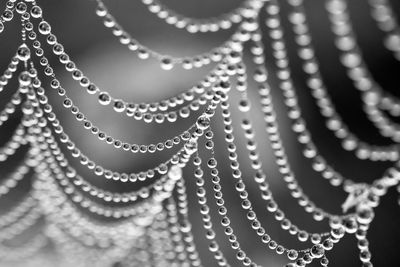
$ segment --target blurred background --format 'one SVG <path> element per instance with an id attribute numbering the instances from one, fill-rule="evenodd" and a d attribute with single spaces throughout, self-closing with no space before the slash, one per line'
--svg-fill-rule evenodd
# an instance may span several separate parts
<path id="1" fill-rule="evenodd" d="M 212 66 L 186 71 L 178 67 L 168 72 L 161 70 L 155 59 L 142 60 L 119 43 L 95 14 L 96 1 L 68 0 L 37 0 L 38 4 L 43 8 L 45 19 L 52 25 L 52 29 L 78 67 L 103 90 L 110 92 L 114 97 L 137 102 L 151 102 L 176 95 L 194 85 L 211 70 Z M 339 53 L 335 47 L 323 1 L 307 0 L 306 8 L 317 54 L 321 64 L 321 70 L 338 111 L 350 128 L 360 139 L 373 144 L 390 144 L 390 140 L 382 138 L 363 113 L 360 94 L 352 85 L 339 61 Z M 210 33 L 191 34 L 168 25 L 149 12 L 139 0 L 104 1 L 120 24 L 139 42 L 161 53 L 176 56 L 188 56 L 207 51 L 225 41 L 232 34 L 232 30 Z M 337 139 L 325 128 L 325 124 L 305 84 L 305 76 L 296 53 L 293 37 L 287 17 L 283 15 L 292 73 L 296 84 L 301 106 L 317 146 L 329 163 L 345 176 L 359 182 L 371 182 L 382 175 L 391 164 L 358 160 L 353 154 L 343 151 Z M 108 107 L 99 106 L 96 98 L 86 94 L 58 62 L 56 58 L 49 58 L 69 95 L 91 121 L 109 134 L 129 143 L 156 143 L 181 132 L 194 122 L 195 115 L 179 122 L 153 125 L 135 121 L 131 118 L 117 114 Z M 265 42 L 266 50 L 266 60 L 275 106 L 278 110 L 279 124 L 290 162 L 305 193 L 321 207 L 333 213 L 340 213 L 342 204 L 347 196 L 340 188 L 335 188 L 313 171 L 308 160 L 302 157 L 300 147 L 291 131 L 282 97 L 278 88 L 269 44 Z M 127 173 L 147 169 L 169 158 L 174 150 L 153 154 L 135 154 L 112 149 L 106 144 L 97 140 L 77 122 L 70 113 L 62 108 L 60 98 L 50 89 L 48 95 L 66 131 L 86 155 L 107 168 Z M 348 1 L 355 29 L 366 61 L 375 79 L 386 90 L 400 97 L 399 80 L 400 63 L 382 45 L 383 33 L 379 31 L 370 15 L 367 0 Z M 221 174 L 224 195 L 232 218 L 232 223 L 243 249 L 259 264 L 265 266 L 281 266 L 287 262 L 286 256 L 278 256 L 263 245 L 248 224 L 240 207 L 240 200 L 235 192 L 228 166 L 220 116 L 216 116 L 213 123 L 217 136 L 217 158 L 223 167 Z M 382 199 L 368 235 L 374 266 L 400 266 L 399 250 L 400 246 L 400 212 L 396 190 L 392 188 Z M 264 168 L 276 200 L 289 218 L 300 227 L 315 232 L 328 230 L 326 222 L 317 223 L 296 204 L 278 173 L 267 139 L 254 85 L 249 88 L 252 100 L 257 139 L 263 160 Z M 281 230 L 280 225 L 269 216 L 251 175 L 246 176 L 251 170 L 243 144 L 245 140 L 238 138 L 236 143 L 243 151 L 239 157 L 250 195 L 260 220 L 272 238 L 288 247 L 299 248 L 305 247 L 296 238 Z M 240 0 L 162 0 L 164 4 L 182 14 L 192 17 L 208 18 L 231 10 L 241 4 Z M 208 250 L 194 193 L 193 169 L 190 165 L 184 172 L 189 192 L 190 214 L 196 243 L 205 266 L 217 266 Z M 355 237 L 347 236 L 331 251 L 327 253 L 331 266 L 359 266 L 358 251 Z M 20 43 L 20 24 L 17 19 L 8 24 L 0 39 L 0 71 L 5 69 Z M 113 191 L 130 191 L 136 186 L 95 178 L 74 159 L 69 158 L 81 175 L 100 187 Z M 28 191 L 31 183 L 28 176 L 12 193 L 0 200 L 0 211 L 4 212 Z M 232 266 L 239 266 L 220 225 L 217 214 L 213 214 L 218 239 Z M 6 143 L 21 118 L 17 112 L 0 130 L 0 144 Z M 6 162 L 0 163 L 0 180 L 23 156 L 22 150 Z M 1 108 L 7 103 L 16 86 L 15 81 L 10 83 L 0 98 Z M 47 253 L 39 257 L 50 257 L 49 266 L 58 266 L 52 261 L 50 245 Z M 400 1 L 392 0 L 394 10 L 400 14 Z M 33 266 L 34 260 L 22 263 L 13 263 L 14 266 Z M 282 4 L 282 14 L 287 14 L 285 0 Z M 238 114 L 232 100 L 233 114 Z M 0 0 L 0 6 L 4 7 L 6 0 Z M 215 207 L 210 194 L 210 207 Z M 236 128 L 237 136 L 241 136 L 240 129 Z"/>

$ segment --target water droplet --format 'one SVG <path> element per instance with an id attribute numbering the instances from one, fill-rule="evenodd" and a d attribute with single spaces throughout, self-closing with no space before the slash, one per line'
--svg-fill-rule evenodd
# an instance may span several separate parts
<path id="1" fill-rule="evenodd" d="M 39 32 L 43 35 L 47 35 L 50 34 L 51 30 L 51 27 L 48 22 L 44 21 L 40 22 L 40 23 L 38 27 Z"/>
<path id="2" fill-rule="evenodd" d="M 248 112 L 250 109 L 250 102 L 246 99 L 242 99 L 239 103 L 239 110 L 242 112 Z"/>
<path id="3" fill-rule="evenodd" d="M 34 18 L 38 18 L 42 17 L 42 9 L 38 6 L 33 6 L 31 10 L 31 16 Z"/>
<path id="4" fill-rule="evenodd" d="M 4 11 L 2 15 L 2 17 L 4 21 L 11 21 L 13 19 L 14 15 L 12 11 L 7 9 L 7 10 Z"/>
<path id="5" fill-rule="evenodd" d="M 16 6 L 16 11 L 20 14 L 21 14 L 25 13 L 27 9 L 27 5 L 23 2 L 19 2 Z"/>
<path id="6" fill-rule="evenodd" d="M 26 71 L 22 72 L 21 72 L 19 76 L 19 82 L 21 86 L 29 86 L 31 83 L 31 78 L 28 72 Z"/>
<path id="7" fill-rule="evenodd" d="M 325 251 L 322 245 L 318 244 L 312 247 L 310 253 L 311 251 L 311 256 L 315 258 L 322 258 L 325 252 Z"/>
<path id="8" fill-rule="evenodd" d="M 111 98 L 109 94 L 105 92 L 103 92 L 99 94 L 99 98 L 98 99 L 100 104 L 105 105 L 109 105 L 111 102 Z"/>
<path id="9" fill-rule="evenodd" d="M 196 124 L 197 128 L 201 130 L 204 130 L 208 128 L 210 124 L 210 120 L 206 116 L 202 116 L 197 120 Z"/>
<path id="10" fill-rule="evenodd" d="M 172 69 L 174 65 L 172 59 L 169 57 L 163 57 L 161 60 L 161 68 L 165 70 L 170 70 Z"/>
<path id="11" fill-rule="evenodd" d="M 126 108 L 126 106 L 122 100 L 115 100 L 113 107 L 116 112 L 123 112 Z"/>
<path id="12" fill-rule="evenodd" d="M 16 55 L 19 60 L 23 61 L 27 61 L 30 57 L 30 50 L 25 43 L 23 44 L 18 48 L 17 53 Z"/>

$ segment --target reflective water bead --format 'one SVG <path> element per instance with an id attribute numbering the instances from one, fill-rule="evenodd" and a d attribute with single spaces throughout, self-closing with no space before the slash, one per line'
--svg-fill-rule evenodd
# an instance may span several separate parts
<path id="1" fill-rule="evenodd" d="M 56 89 L 58 89 L 60 86 L 60 81 L 57 79 L 52 79 L 50 83 L 51 87 L 51 88 Z"/>
<path id="2" fill-rule="evenodd" d="M 22 2 L 20 2 L 16 5 L 16 9 L 17 13 L 22 14 L 26 12 L 27 11 L 27 7 L 26 3 Z"/>
<path id="3" fill-rule="evenodd" d="M 210 150 L 214 148 L 214 142 L 211 140 L 207 140 L 209 141 L 206 141 L 205 145 L 206 149 Z"/>
<path id="4" fill-rule="evenodd" d="M 138 57 L 141 59 L 148 59 L 150 55 L 148 51 L 143 48 L 140 48 L 137 52 Z"/>
<path id="5" fill-rule="evenodd" d="M 362 250 L 359 255 L 360 260 L 363 262 L 369 262 L 371 259 L 371 253 L 367 250 Z"/>
<path id="6" fill-rule="evenodd" d="M 330 250 L 332 249 L 334 244 L 333 244 L 332 240 L 328 238 L 329 239 L 324 240 L 322 243 L 323 248 L 326 250 Z"/>
<path id="7" fill-rule="evenodd" d="M 113 107 L 116 112 L 121 112 L 125 111 L 126 107 L 125 103 L 121 100 L 114 100 L 114 102 Z"/>
<path id="8" fill-rule="evenodd" d="M 184 59 L 182 62 L 182 67 L 187 70 L 192 69 L 193 67 L 193 62 L 189 59 Z"/>
<path id="9" fill-rule="evenodd" d="M 227 59 L 228 59 L 230 64 L 234 65 L 240 62 L 241 62 L 242 58 L 242 57 L 241 53 L 234 51 L 233 51 L 228 54 Z"/>
<path id="10" fill-rule="evenodd" d="M 267 72 L 265 68 L 266 67 L 260 67 L 256 69 L 254 73 L 254 80 L 259 83 L 262 83 L 266 81 L 268 76 L 267 77 Z"/>
<path id="11" fill-rule="evenodd" d="M 111 98 L 109 94 L 105 92 L 103 92 L 99 94 L 98 100 L 100 104 L 105 105 L 109 105 L 111 102 Z"/>
<path id="12" fill-rule="evenodd" d="M 246 99 L 242 99 L 241 101 L 240 99 L 239 106 L 239 110 L 242 112 L 248 112 L 250 109 L 250 102 Z"/>
<path id="13" fill-rule="evenodd" d="M 369 243 L 367 239 L 360 239 L 359 241 L 358 239 L 357 245 L 360 250 L 363 250 L 368 249 Z"/>
<path id="14" fill-rule="evenodd" d="M 296 260 L 295 265 L 296 263 L 295 267 L 302 267 L 306 266 L 307 263 L 305 262 L 303 258 L 300 258 Z"/>
<path id="15" fill-rule="evenodd" d="M 19 60 L 24 61 L 28 61 L 26 60 L 30 59 L 30 54 L 31 56 L 30 50 L 26 44 L 24 43 L 18 48 L 17 53 L 16 55 Z"/>
<path id="16" fill-rule="evenodd" d="M 39 57 L 40 57 L 44 55 L 44 50 L 41 48 L 37 49 L 36 48 L 35 54 Z M 50 67 L 46 67 L 46 69 L 52 69 Z"/>
<path id="17" fill-rule="evenodd" d="M 314 244 L 319 244 L 321 241 L 321 236 L 322 235 L 315 233 L 311 235 L 311 242 Z"/>
<path id="18" fill-rule="evenodd" d="M 91 83 L 87 86 L 87 88 L 86 89 L 89 94 L 94 94 L 98 92 L 99 90 L 97 86 L 95 84 Z"/>
<path id="19" fill-rule="evenodd" d="M 42 9 L 38 6 L 36 5 L 32 7 L 30 12 L 32 17 L 35 18 L 40 18 L 42 15 Z"/>
<path id="20" fill-rule="evenodd" d="M 48 22 L 45 21 L 41 21 L 39 24 L 38 28 L 39 32 L 43 35 L 47 35 L 50 34 L 51 31 L 51 27 Z"/>
<path id="21" fill-rule="evenodd" d="M 28 33 L 28 38 L 31 40 L 35 40 L 37 36 L 36 33 L 31 31 L 31 32 Z"/>
<path id="22" fill-rule="evenodd" d="M 31 78 L 29 74 L 30 73 L 26 71 L 22 71 L 24 72 L 21 72 L 18 78 L 19 82 L 21 86 L 29 86 L 31 83 Z"/>
<path id="23" fill-rule="evenodd" d="M 285 252 L 285 248 L 283 246 L 279 245 L 278 245 L 276 249 L 276 253 L 280 255 L 284 253 Z"/>
<path id="24" fill-rule="evenodd" d="M 7 9 L 3 12 L 2 17 L 4 21 L 11 21 L 13 19 L 14 15 L 12 11 L 8 9 Z"/>
<path id="25" fill-rule="evenodd" d="M 160 64 L 161 62 L 161 68 L 165 70 L 171 70 L 174 66 L 174 62 L 173 64 L 172 58 L 166 56 L 162 58 Z"/>
<path id="26" fill-rule="evenodd" d="M 271 240 L 270 240 L 268 244 L 268 247 L 271 249 L 276 249 L 277 245 L 278 246 L 276 242 L 277 241 Z"/>
<path id="27" fill-rule="evenodd" d="M 352 234 L 356 232 L 358 228 L 358 225 L 355 218 L 347 218 L 343 220 L 343 225 L 347 233 L 348 233 Z"/>
<path id="28" fill-rule="evenodd" d="M 63 103 L 64 107 L 69 108 L 74 104 L 72 103 L 71 99 L 67 98 L 65 99 L 64 99 Z"/>
<path id="29" fill-rule="evenodd" d="M 313 246 L 310 251 L 312 257 L 316 258 L 320 258 L 324 256 L 325 251 L 322 245 L 318 244 L 317 244 Z"/>
<path id="30" fill-rule="evenodd" d="M 372 209 L 368 208 L 362 208 L 359 210 L 357 210 L 357 222 L 361 224 L 365 224 L 367 225 L 373 220 L 374 216 L 374 212 Z"/>
<path id="31" fill-rule="evenodd" d="M 288 259 L 294 261 L 292 260 L 296 260 L 299 255 L 299 253 L 297 253 L 297 251 L 293 249 L 290 249 L 287 253 L 287 255 Z"/>
<path id="32" fill-rule="evenodd" d="M 329 262 L 328 258 L 324 257 L 320 260 L 321 267 L 322 266 L 328 266 Z"/>
<path id="33" fill-rule="evenodd" d="M 247 19 L 243 21 L 242 26 L 243 29 L 249 32 L 252 32 L 258 29 L 259 26 L 256 19 L 254 18 L 247 18 Z"/>
<path id="34" fill-rule="evenodd" d="M 210 119 L 205 116 L 202 116 L 196 121 L 196 125 L 198 129 L 203 130 L 207 129 L 210 125 Z"/>
<path id="35" fill-rule="evenodd" d="M 53 53 L 58 56 L 63 54 L 64 52 L 64 47 L 60 44 L 56 43 L 56 39 L 50 38 L 54 35 L 49 35 L 47 39 L 47 42 L 48 40 L 49 44 L 54 43 L 56 44 L 53 46 Z M 82 75 L 78 75 L 77 78 L 78 78 L 77 80 L 82 77 L 80 76 Z M 75 76 L 77 75 L 72 74 Z"/>
<path id="36" fill-rule="evenodd" d="M 167 116 L 167 120 L 170 122 L 174 122 L 178 119 L 178 115 L 177 112 L 173 111 L 172 111 L 168 113 Z"/>
<path id="37" fill-rule="evenodd" d="M 221 81 L 219 84 L 219 89 L 226 93 L 228 93 L 230 91 L 231 87 L 231 85 L 229 81 Z"/>
<path id="38" fill-rule="evenodd" d="M 211 170 L 211 168 L 215 168 L 217 166 L 217 162 L 215 158 L 210 158 L 207 163 L 207 165 Z"/>
<path id="39" fill-rule="evenodd" d="M 179 110 L 179 115 L 183 118 L 188 118 L 190 114 L 190 109 L 187 107 L 183 107 L 183 108 Z"/>

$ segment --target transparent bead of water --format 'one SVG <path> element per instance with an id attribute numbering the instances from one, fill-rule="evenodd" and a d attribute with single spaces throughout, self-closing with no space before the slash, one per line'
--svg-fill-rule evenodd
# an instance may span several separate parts
<path id="1" fill-rule="evenodd" d="M 34 18 L 40 18 L 42 15 L 42 9 L 38 6 L 33 6 L 30 13 L 32 14 L 30 15 Z"/>
<path id="2" fill-rule="evenodd" d="M 363 262 L 369 262 L 371 259 L 371 253 L 367 250 L 362 250 L 359 255 L 360 260 Z"/>
<path id="3" fill-rule="evenodd" d="M 215 158 L 210 158 L 207 163 L 208 167 L 211 168 L 215 168 L 217 166 L 217 162 Z"/>
<path id="4" fill-rule="evenodd" d="M 257 82 L 261 83 L 266 81 L 267 79 L 267 73 L 264 68 L 259 68 L 255 70 L 254 76 L 254 80 Z"/>
<path id="5" fill-rule="evenodd" d="M 388 49 L 395 51 L 399 51 L 400 49 L 400 35 L 398 34 L 389 34 L 385 40 L 385 44 Z"/>
<path id="6" fill-rule="evenodd" d="M 109 94 L 105 92 L 103 92 L 99 94 L 98 100 L 100 104 L 105 105 L 109 105 L 111 102 L 111 98 Z"/>
<path id="7" fill-rule="evenodd" d="M 27 5 L 23 2 L 19 2 L 16 6 L 16 9 L 17 13 L 21 14 L 25 13 L 27 9 Z"/>
<path id="8" fill-rule="evenodd" d="M 38 28 L 39 32 L 43 35 L 47 35 L 50 34 L 51 30 L 51 27 L 48 22 L 44 21 L 42 21 L 41 23 L 40 21 Z"/>
<path id="9" fill-rule="evenodd" d="M 322 266 L 328 266 L 329 262 L 328 258 L 324 257 L 320 260 L 321 267 Z"/>
<path id="10" fill-rule="evenodd" d="M 363 224 L 370 224 L 374 217 L 374 213 L 372 209 L 366 208 L 362 208 L 358 210 L 357 211 L 357 219 L 358 223 Z"/>
<path id="11" fill-rule="evenodd" d="M 171 70 L 174 66 L 172 59 L 169 57 L 163 57 L 161 60 L 160 65 L 161 63 L 161 68 L 165 70 Z"/>
<path id="12" fill-rule="evenodd" d="M 236 64 L 240 62 L 241 62 L 242 58 L 241 53 L 234 51 L 232 51 L 232 52 L 228 54 L 227 58 L 231 64 Z"/>
<path id="13" fill-rule="evenodd" d="M 9 10 L 5 10 L 2 15 L 3 20 L 6 21 L 10 21 L 12 20 L 14 16 L 12 11 Z"/>
<path id="14" fill-rule="evenodd" d="M 298 256 L 298 252 L 295 250 L 292 249 L 287 252 L 287 256 L 289 260 L 296 260 Z"/>
<path id="15" fill-rule="evenodd" d="M 26 44 L 23 44 L 18 48 L 17 53 L 16 55 L 19 60 L 24 61 L 28 61 L 26 60 L 30 59 L 30 54 L 31 56 L 30 50 L 27 46 Z"/>
<path id="16" fill-rule="evenodd" d="M 115 100 L 113 107 L 116 112 L 123 112 L 126 108 L 126 106 L 122 100 Z"/>
<path id="17" fill-rule="evenodd" d="M 210 119 L 205 116 L 201 116 L 196 122 L 196 125 L 198 129 L 203 130 L 207 129 L 210 125 Z"/>
<path id="18" fill-rule="evenodd" d="M 244 99 L 240 101 L 239 104 L 239 110 L 242 112 L 248 112 L 250 109 L 250 102 L 246 99 Z"/>
<path id="19" fill-rule="evenodd" d="M 22 71 L 24 72 L 21 72 L 18 79 L 19 79 L 19 82 L 21 86 L 29 86 L 31 83 L 31 78 L 28 72 L 26 71 Z"/>
<path id="20" fill-rule="evenodd" d="M 325 251 L 322 245 L 318 244 L 317 244 L 313 246 L 310 251 L 312 257 L 316 258 L 320 258 L 324 256 Z"/>

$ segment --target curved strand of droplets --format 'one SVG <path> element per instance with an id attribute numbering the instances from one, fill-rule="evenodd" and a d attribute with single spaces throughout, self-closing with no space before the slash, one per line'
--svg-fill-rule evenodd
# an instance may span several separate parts
<path id="1" fill-rule="evenodd" d="M 244 16 L 243 14 L 246 9 L 251 9 L 251 2 L 255 0 L 246 0 L 238 7 L 233 10 L 221 15 L 216 16 L 218 17 L 205 18 L 201 18 L 201 19 L 189 17 L 182 15 L 161 3 L 159 0 L 142 0 L 142 3 L 145 4 L 150 12 L 155 14 L 159 18 L 163 20 L 168 24 L 172 25 L 179 29 L 184 29 L 190 33 L 205 32 L 216 32 L 222 30 L 230 29 L 233 25 L 241 22 Z M 102 2 L 101 0 L 98 0 L 98 5 L 101 6 Z"/>
<path id="2" fill-rule="evenodd" d="M 0 34 L 4 31 L 5 27 L 5 23 L 10 22 L 14 17 L 14 12 L 15 8 L 14 7 L 14 3 L 10 1 L 8 1 L 7 3 L 6 1 L 6 6 L 0 17 Z"/>
<path id="3" fill-rule="evenodd" d="M 155 122 L 162 123 L 166 121 L 175 122 L 179 115 L 182 118 L 188 118 L 191 111 L 196 111 L 200 106 L 205 104 L 204 100 L 210 93 L 218 81 L 219 76 L 224 75 L 226 67 L 226 61 L 219 62 L 211 72 L 197 85 L 173 97 L 156 102 L 144 103 L 135 103 L 114 97 L 108 92 L 101 90 L 85 76 L 76 66 L 76 65 L 64 51 L 63 46 L 56 41 L 56 37 L 51 34 L 47 38 L 47 42 L 53 46 L 53 53 L 58 56 L 60 61 L 65 67 L 67 71 L 71 73 L 74 80 L 79 81 L 79 85 L 85 89 L 89 95 L 98 94 L 98 102 L 102 105 L 112 105 L 114 111 L 118 113 L 125 113 L 128 117 L 132 117 L 137 120 L 142 120 L 147 123 Z M 53 89 L 57 90 L 58 95 L 63 96 L 67 93 L 55 75 L 54 70 L 45 56 L 45 52 L 37 38 L 37 34 L 33 29 L 33 25 L 30 25 L 28 37 L 33 41 L 32 45 L 36 52 L 35 55 L 40 59 L 40 63 L 44 68 L 45 75 L 52 78 L 50 84 Z M 186 106 L 180 107 L 178 111 L 168 111 L 172 108 L 174 108 L 178 105 L 182 105 L 186 102 L 190 102 Z M 235 57 L 237 55 L 232 53 L 229 58 Z"/>
<path id="4" fill-rule="evenodd" d="M 26 161 L 29 159 L 24 159 L 15 169 L 4 178 L 0 181 L 0 198 L 5 195 L 8 194 L 11 189 L 15 188 L 18 184 L 25 176 L 30 170 L 30 167 L 28 166 Z"/>
<path id="5" fill-rule="evenodd" d="M 303 145 L 303 156 L 311 160 L 313 169 L 317 172 L 321 173 L 324 178 L 329 180 L 332 185 L 335 186 L 343 185 L 345 190 L 354 182 L 351 180 L 342 176 L 339 172 L 334 169 L 319 152 L 314 142 L 313 142 L 311 134 L 307 128 L 305 121 L 301 114 L 301 110 L 297 102 L 298 99 L 293 90 L 285 92 L 286 103 L 293 103 L 290 107 L 289 118 L 293 121 L 292 128 L 298 137 L 297 139 L 299 143 Z M 321 109 L 321 114 L 327 114 L 326 112 L 322 112 L 322 110 L 334 110 L 334 106 L 327 104 L 327 100 L 330 104 L 330 100 L 324 99 L 324 101 L 317 102 Z M 260 41 L 255 41 L 254 49 L 251 51 L 263 51 L 263 46 Z M 319 77 L 318 72 L 312 73 L 308 79 L 308 84 L 312 84 L 312 79 L 316 79 Z M 262 102 L 266 109 L 271 101 L 270 96 Z M 301 10 L 296 10 L 296 14 L 299 16 Z M 300 52 L 305 50 L 299 50 L 299 56 L 304 55 Z M 303 28 L 300 22 L 293 25 L 298 25 Z M 312 62 L 316 63 L 317 58 L 314 58 Z M 267 24 L 275 24 L 278 22 L 270 22 Z M 326 92 L 325 86 L 320 88 Z M 269 95 L 269 91 L 265 89 L 265 93 Z M 305 60 L 305 64 L 310 61 Z M 388 176 L 385 173 L 383 177 Z M 293 19 L 289 20 L 294 23 Z M 270 110 L 274 110 L 272 106 Z M 300 37 L 295 40 L 300 40 Z M 282 80 L 283 82 L 289 80 Z M 253 55 L 257 57 L 257 54 Z M 285 68 L 281 69 L 285 71 Z M 288 98 L 290 94 L 291 98 Z M 388 173 L 389 170 L 385 171 Z M 293 18 L 294 15 L 290 17 Z M 284 50 L 279 50 L 286 52 Z"/>
<path id="6" fill-rule="evenodd" d="M 96 14 L 103 19 L 104 25 L 112 30 L 112 34 L 119 39 L 122 44 L 126 46 L 130 50 L 136 52 L 140 59 L 146 59 L 151 56 L 159 61 L 162 69 L 168 70 L 172 69 L 174 65 L 181 64 L 184 69 L 190 69 L 194 67 L 198 68 L 209 64 L 212 62 L 217 62 L 221 60 L 221 56 L 229 54 L 232 51 L 241 51 L 242 47 L 242 44 L 248 40 L 248 32 L 249 24 L 253 24 L 253 19 L 263 5 L 262 1 L 254 0 L 248 2 L 250 7 L 243 12 L 242 13 L 248 17 L 240 23 L 235 33 L 232 34 L 229 39 L 219 46 L 210 51 L 195 56 L 185 57 L 175 57 L 162 54 L 156 51 L 152 50 L 141 44 L 135 39 L 130 36 L 109 12 L 104 3 L 98 0 L 100 4 L 97 6 Z"/>
<path id="7" fill-rule="evenodd" d="M 386 34 L 384 41 L 384 45 L 388 50 L 392 52 L 395 58 L 400 61 L 400 27 L 398 23 L 398 19 L 395 12 L 394 12 L 393 8 L 388 0 L 367 0 L 371 8 L 371 14 L 372 18 L 376 21 L 378 28 Z"/>
<path id="8" fill-rule="evenodd" d="M 133 153 L 152 153 L 166 149 L 170 149 L 181 143 L 183 137 L 188 135 L 195 129 L 196 123 L 192 125 L 182 133 L 172 138 L 157 144 L 132 144 L 121 141 L 113 137 L 102 131 L 95 125 L 87 119 L 83 113 L 79 111 L 79 108 L 75 106 L 70 98 L 65 93 L 64 98 L 63 105 L 73 113 L 76 119 L 83 124 L 84 128 L 98 137 L 98 139 L 110 145 L 119 150 L 126 151 L 130 151 Z M 46 116 L 49 122 L 53 124 L 56 133 L 61 134 L 62 132 L 66 136 L 62 127 L 57 119 L 52 107 L 50 104 L 43 88 L 35 86 L 36 83 L 34 83 L 35 92 L 38 96 L 38 102 L 43 105 L 43 112 Z M 211 101 L 218 102 L 219 100 L 217 92 L 210 96 Z M 197 121 L 204 117 L 204 113 L 198 117 Z M 205 113 L 209 111 L 212 104 L 210 104 L 206 110 Z"/>
<path id="9" fill-rule="evenodd" d="M 29 194 L 19 201 L 16 205 L 12 206 L 10 210 L 0 215 L 0 228 L 3 228 L 16 222 L 26 213 L 31 209 L 38 205 L 37 204 L 37 203 L 30 193 Z"/>
<path id="10" fill-rule="evenodd" d="M 341 54 L 341 64 L 347 69 L 346 74 L 352 81 L 354 85 L 361 93 L 364 106 L 364 110 L 368 118 L 377 128 L 383 136 L 388 137 L 399 144 L 400 140 L 400 125 L 388 117 L 384 112 L 379 109 L 385 92 L 381 86 L 376 81 L 370 72 L 364 59 L 360 48 L 357 42 L 357 38 L 354 32 L 348 11 L 347 3 L 343 0 L 329 0 L 326 5 L 326 9 L 329 14 L 329 18 L 331 25 L 331 29 L 336 38 L 335 43 Z M 393 98 L 391 102 L 396 102 Z M 392 107 L 390 110 L 394 113 Z"/>
<path id="11" fill-rule="evenodd" d="M 56 133 L 60 136 L 59 140 L 63 143 L 68 143 L 67 147 L 73 157 L 79 157 L 84 161 L 80 162 L 91 170 L 97 175 L 104 175 L 107 179 L 121 180 L 122 175 L 124 178 L 122 180 L 126 182 L 130 177 L 136 181 L 138 177 L 141 181 L 147 177 L 151 178 L 154 174 L 155 170 L 163 174 L 168 170 L 167 165 L 171 159 L 155 168 L 141 173 L 145 174 L 145 176 L 138 174 L 133 174 L 125 175 L 105 169 L 105 168 L 97 164 L 82 153 L 70 139 L 68 135 L 63 131 L 57 119 L 55 114 L 49 109 L 41 110 L 38 115 L 38 120 L 45 124 L 44 119 L 41 115 L 45 115 L 47 121 L 52 124 Z M 190 138 L 190 131 L 185 131 L 180 138 L 185 142 Z M 199 123 L 206 117 L 206 112 L 204 115 L 200 116 L 198 121 L 189 130 L 192 128 L 196 128 Z M 210 104 L 210 109 L 213 110 L 217 107 L 216 103 L 220 102 L 217 98 L 215 102 Z M 41 98 L 43 103 L 47 102 L 47 98 Z M 181 151 L 181 149 L 176 155 L 171 158 L 178 157 Z"/>
<path id="12" fill-rule="evenodd" d="M 279 7 L 276 1 L 273 1 L 267 6 L 266 11 L 270 16 L 266 20 L 266 24 L 270 29 L 270 36 L 272 40 L 272 47 L 275 52 L 273 54 L 275 59 L 275 63 L 278 68 L 278 77 L 280 81 L 279 85 L 286 99 L 285 104 L 293 114 L 299 123 L 299 129 L 304 129 L 304 120 L 300 120 L 297 115 L 300 115 L 297 98 L 294 90 L 294 86 L 291 77 L 291 73 L 288 67 L 289 62 L 286 56 L 287 54 L 286 48 L 283 39 L 283 31 L 278 14 L 276 11 Z M 327 123 L 328 129 L 335 133 L 336 137 L 342 140 L 342 147 L 346 150 L 354 151 L 356 156 L 360 159 L 365 160 L 397 161 L 399 157 L 399 151 L 398 146 L 394 145 L 388 146 L 379 146 L 371 145 L 360 140 L 352 133 L 348 129 L 348 128 L 338 114 L 335 111 L 336 116 L 329 116 Z M 324 106 L 331 112 L 327 114 L 331 115 L 333 111 L 332 106 L 330 110 L 326 107 L 330 104 L 325 102 Z"/>
<path id="13" fill-rule="evenodd" d="M 113 217 L 117 219 L 131 217 L 138 214 L 138 210 L 142 207 L 137 203 L 133 203 L 132 205 L 123 207 L 108 207 L 97 203 L 85 196 L 81 193 L 75 190 L 68 178 L 64 172 L 59 165 L 58 161 L 55 157 L 46 147 L 46 143 L 43 141 L 39 141 L 42 136 L 37 134 L 37 142 L 39 142 L 43 157 L 46 162 L 47 167 L 46 172 L 50 175 L 46 175 L 47 179 L 51 179 L 53 182 L 59 184 L 55 187 L 60 195 L 62 190 L 63 192 L 68 199 L 84 208 L 93 213 L 107 217 Z M 155 197 L 149 194 L 146 199 L 153 198 Z M 146 197 L 143 194 L 142 197 Z"/>
<path id="14" fill-rule="evenodd" d="M 42 147 L 47 147 L 47 149 L 43 151 L 50 150 L 53 155 L 53 158 L 57 161 L 60 168 L 63 167 L 67 169 L 64 173 L 64 178 L 68 178 L 66 182 L 63 182 L 71 188 L 69 180 L 70 178 L 75 187 L 79 187 L 83 191 L 89 193 L 90 195 L 107 202 L 122 203 L 134 202 L 142 198 L 144 199 L 150 197 L 150 190 L 162 191 L 164 188 L 169 187 L 170 182 L 168 176 L 164 175 L 154 183 L 141 188 L 133 192 L 115 193 L 101 189 L 93 185 L 81 177 L 74 168 L 70 165 L 62 152 L 58 147 L 57 142 L 55 142 L 54 137 L 50 134 L 43 134 L 46 135 L 45 142 L 40 140 L 41 135 L 36 138 Z M 173 165 L 179 163 L 179 158 L 170 163 Z M 51 132 L 51 130 L 43 127 L 42 132 Z"/>

